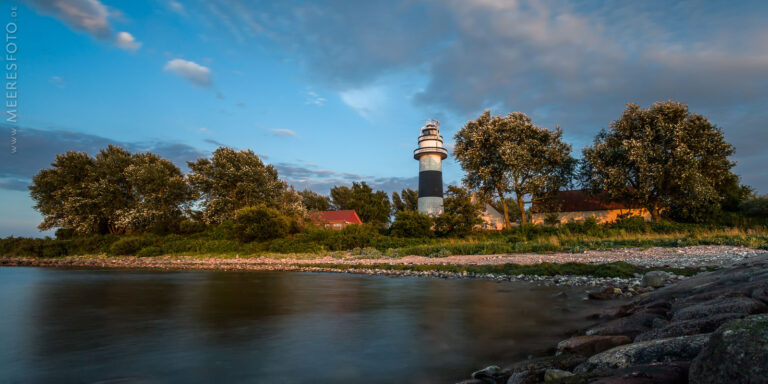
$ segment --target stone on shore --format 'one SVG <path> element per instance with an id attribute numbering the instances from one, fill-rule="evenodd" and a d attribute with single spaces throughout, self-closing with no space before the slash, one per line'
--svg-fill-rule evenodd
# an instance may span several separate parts
<path id="1" fill-rule="evenodd" d="M 591 328 L 586 331 L 586 335 L 601 335 L 610 336 L 621 335 L 633 338 L 640 334 L 649 330 L 653 324 L 655 319 L 664 317 L 656 313 L 642 312 L 637 312 L 625 317 L 623 317 L 600 324 Z"/>
<path id="2" fill-rule="evenodd" d="M 747 315 L 739 313 L 722 313 L 715 314 L 710 317 L 701 319 L 696 319 L 674 322 L 658 327 L 639 335 L 634 340 L 635 342 L 674 337 L 714 332 L 719 326 L 731 320 L 742 318 Z"/>
<path id="3" fill-rule="evenodd" d="M 669 275 L 663 271 L 648 271 L 643 277 L 642 282 L 643 286 L 655 288 L 659 288 L 665 286 L 665 279 Z"/>
<path id="4" fill-rule="evenodd" d="M 549 369 L 545 371 L 544 376 L 544 381 L 546 382 L 550 382 L 561 379 L 562 378 L 573 376 L 573 373 L 572 373 L 568 371 L 556 369 Z"/>
<path id="5" fill-rule="evenodd" d="M 588 357 L 606 350 L 622 345 L 633 342 L 628 336 L 611 336 L 589 335 L 587 336 L 576 336 L 560 342 L 557 346 L 558 353 L 573 353 Z"/>
<path id="6" fill-rule="evenodd" d="M 704 345 L 709 339 L 710 334 L 701 334 L 640 342 L 616 347 L 593 356 L 577 367 L 574 372 L 579 373 L 595 372 L 628 367 L 628 366 L 664 362 L 689 361 L 699 354 Z"/>
<path id="7" fill-rule="evenodd" d="M 768 314 L 762 314 L 731 321 L 723 325 L 715 331 L 709 341 L 698 356 L 692 362 L 690 372 L 690 382 L 703 384 L 728 383 L 756 383 L 768 381 Z"/>
<path id="8" fill-rule="evenodd" d="M 751 314 L 764 312 L 766 309 L 766 305 L 760 301 L 748 297 L 740 296 L 734 297 L 719 297 L 697 304 L 687 306 L 676 311 L 672 317 L 672 321 L 676 321 L 697 319 L 710 318 L 713 314 L 734 313 L 746 315 Z"/>

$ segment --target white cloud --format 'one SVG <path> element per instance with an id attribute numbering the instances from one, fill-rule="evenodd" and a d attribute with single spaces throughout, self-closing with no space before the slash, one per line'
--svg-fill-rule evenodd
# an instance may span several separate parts
<path id="1" fill-rule="evenodd" d="M 58 76 L 52 76 L 50 80 L 51 83 L 60 88 L 64 88 L 66 87 L 66 83 L 63 78 L 62 78 Z"/>
<path id="2" fill-rule="evenodd" d="M 171 9 L 172 10 L 177 13 L 182 15 L 186 13 L 185 7 L 180 3 L 179 2 L 174 0 L 170 0 L 168 4 Z"/>
<path id="3" fill-rule="evenodd" d="M 347 90 L 340 93 L 340 96 L 343 102 L 353 109 L 361 116 L 367 120 L 372 121 L 374 114 L 383 108 L 386 103 L 386 96 L 384 90 L 380 87 L 375 87 Z"/>
<path id="4" fill-rule="evenodd" d="M 112 30 L 108 20 L 109 13 L 107 7 L 97 0 L 31 0 L 32 4 L 43 13 L 51 15 L 61 20 L 74 29 L 87 32 L 99 38 L 107 38 L 112 34 Z"/>
<path id="5" fill-rule="evenodd" d="M 272 132 L 274 136 L 291 137 L 297 137 L 297 134 L 293 131 L 289 129 L 271 129 L 271 133 Z"/>
<path id="6" fill-rule="evenodd" d="M 126 50 L 137 51 L 142 45 L 142 43 L 136 41 L 134 37 L 130 33 L 126 32 L 120 32 L 116 35 L 115 44 L 119 47 Z"/>
<path id="7" fill-rule="evenodd" d="M 327 100 L 324 98 L 320 96 L 315 92 L 311 91 L 308 91 L 304 93 L 305 97 L 305 104 L 311 104 L 315 105 L 320 106 L 324 105 Z"/>
<path id="8" fill-rule="evenodd" d="M 211 73 L 210 69 L 194 62 L 181 59 L 174 59 L 167 62 L 164 68 L 165 71 L 173 72 L 189 81 L 196 86 L 207 87 L 212 84 Z"/>

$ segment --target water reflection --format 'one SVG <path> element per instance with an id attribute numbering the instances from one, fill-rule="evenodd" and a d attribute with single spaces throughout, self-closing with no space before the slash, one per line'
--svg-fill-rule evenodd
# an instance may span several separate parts
<path id="1" fill-rule="evenodd" d="M 597 309 L 575 299 L 553 299 L 556 288 L 539 288 L 519 283 L 382 277 L 330 274 L 270 273 L 82 271 L 23 268 L 0 268 L 0 306 L 10 309 L 0 316 L 0 381 L 47 382 L 94 382 L 113 379 L 142 382 L 184 381 L 188 382 L 235 381 L 282 383 L 325 382 L 448 382 L 465 377 L 476 367 L 518 359 L 533 350 L 541 350 L 553 345 L 566 330 L 587 325 L 583 315 Z"/>

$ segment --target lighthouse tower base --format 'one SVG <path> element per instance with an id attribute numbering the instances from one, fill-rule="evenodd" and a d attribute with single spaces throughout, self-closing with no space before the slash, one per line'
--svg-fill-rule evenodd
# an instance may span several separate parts
<path id="1" fill-rule="evenodd" d="M 442 197 L 418 197 L 417 207 L 419 212 L 432 216 L 437 216 L 442 214 L 444 210 Z"/>

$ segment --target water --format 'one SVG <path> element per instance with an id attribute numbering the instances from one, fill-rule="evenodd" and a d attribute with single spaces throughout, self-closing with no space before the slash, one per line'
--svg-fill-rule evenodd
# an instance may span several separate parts
<path id="1" fill-rule="evenodd" d="M 472 370 L 491 364 L 505 364 L 553 346 L 567 331 L 588 325 L 585 315 L 600 309 L 597 303 L 581 302 L 576 292 L 563 299 L 552 296 L 562 290 L 519 283 L 421 278 L 400 278 L 322 273 L 263 272 L 169 272 L 76 270 L 0 267 L 0 382 L 82 383 L 103 382 L 222 382 L 308 383 L 410 382 L 415 383 L 451 382 L 466 378 Z"/>

